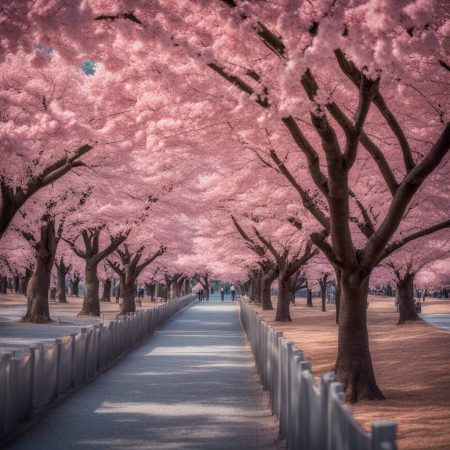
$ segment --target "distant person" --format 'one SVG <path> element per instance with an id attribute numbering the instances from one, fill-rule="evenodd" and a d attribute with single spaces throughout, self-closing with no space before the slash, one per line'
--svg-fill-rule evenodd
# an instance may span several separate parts
<path id="1" fill-rule="evenodd" d="M 198 300 L 201 301 L 202 301 L 202 291 L 200 288 L 197 293 L 198 293 Z"/>
<path id="2" fill-rule="evenodd" d="M 236 293 L 234 285 L 231 285 L 230 291 L 231 293 L 232 301 L 235 301 L 235 295 Z"/>
<path id="3" fill-rule="evenodd" d="M 221 297 L 221 301 L 225 301 L 224 300 L 225 293 L 224 290 L 223 286 L 220 290 Z"/>
<path id="4" fill-rule="evenodd" d="M 420 301 L 417 301 L 415 305 L 415 309 L 417 314 L 421 314 L 422 310 L 422 305 Z"/>
<path id="5" fill-rule="evenodd" d="M 423 301 L 424 303 L 426 298 L 427 292 L 427 290 L 424 290 L 423 295 Z"/>

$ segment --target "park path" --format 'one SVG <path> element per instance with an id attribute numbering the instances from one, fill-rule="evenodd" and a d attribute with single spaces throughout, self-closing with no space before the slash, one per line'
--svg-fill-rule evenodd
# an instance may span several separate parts
<path id="1" fill-rule="evenodd" d="M 67 449 L 189 449 L 193 450 L 232 449 L 276 449 L 280 444 L 277 440 L 277 425 L 269 410 L 267 399 L 263 392 L 254 367 L 254 361 L 241 329 L 236 303 L 216 301 L 198 303 L 182 312 L 158 331 L 152 338 L 99 378 L 50 411 L 37 425 L 8 447 L 12 449 L 54 450 Z"/>
<path id="2" fill-rule="evenodd" d="M 437 328 L 440 328 L 445 330 L 450 331 L 450 314 L 428 314 L 424 315 L 421 315 L 421 318 Z"/>

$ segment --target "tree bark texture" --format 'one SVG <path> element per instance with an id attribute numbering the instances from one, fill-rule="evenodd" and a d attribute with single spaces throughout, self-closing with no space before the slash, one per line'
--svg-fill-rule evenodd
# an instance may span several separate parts
<path id="1" fill-rule="evenodd" d="M 123 300 L 121 308 L 121 314 L 124 315 L 135 312 L 136 311 L 135 294 L 135 279 L 129 279 L 127 280 L 123 280 Z"/>
<path id="2" fill-rule="evenodd" d="M 414 282 L 414 274 L 407 273 L 402 279 L 396 281 L 397 286 L 399 306 L 399 317 L 398 324 L 402 324 L 408 321 L 418 320 L 419 318 L 417 313 L 415 309 L 414 300 L 414 290 L 413 286 Z"/>
<path id="3" fill-rule="evenodd" d="M 29 282 L 32 276 L 33 272 L 30 268 L 26 268 L 25 271 L 25 276 L 21 278 L 20 293 L 26 296 L 27 294 L 27 290 Z"/>
<path id="4" fill-rule="evenodd" d="M 106 302 L 111 302 L 111 287 L 112 283 L 110 278 L 107 278 L 103 284 L 103 292 L 101 301 Z"/>
<path id="5" fill-rule="evenodd" d="M 306 305 L 307 307 L 311 307 L 313 306 L 312 297 L 312 290 L 309 288 L 307 288 L 307 301 Z"/>
<path id="6" fill-rule="evenodd" d="M 336 364 L 336 378 L 345 385 L 346 400 L 353 402 L 365 399 L 371 400 L 384 398 L 376 382 L 371 359 L 367 326 L 367 301 L 369 276 L 361 276 L 356 273 L 342 273 L 340 285 L 341 291 L 339 322 L 338 353 Z"/>
<path id="7" fill-rule="evenodd" d="M 16 275 L 15 277 L 14 275 L 14 291 L 15 293 L 19 293 L 20 291 L 20 276 Z"/>
<path id="8" fill-rule="evenodd" d="M 57 298 L 60 303 L 67 303 L 66 290 L 66 276 L 69 272 L 71 268 L 71 265 L 66 266 L 63 259 L 61 257 L 60 261 L 55 263 L 57 270 L 57 290 L 56 294 Z"/>
<path id="9" fill-rule="evenodd" d="M 7 294 L 8 282 L 8 281 L 6 276 L 2 276 L 1 279 L 1 293 L 3 294 Z"/>
<path id="10" fill-rule="evenodd" d="M 100 316 L 99 282 L 97 274 L 97 261 L 88 259 L 87 258 L 85 266 L 85 291 L 83 303 L 79 316 Z"/>
<path id="11" fill-rule="evenodd" d="M 272 271 L 261 271 L 261 286 L 260 290 L 261 300 L 260 302 L 263 310 L 273 310 L 273 306 L 271 298 L 271 287 L 273 282 L 277 276 L 277 273 Z"/>
<path id="12" fill-rule="evenodd" d="M 70 286 L 71 294 L 71 295 L 75 297 L 79 297 L 79 290 L 80 276 L 77 274 L 72 278 Z"/>
<path id="13" fill-rule="evenodd" d="M 286 275 L 285 271 L 281 271 L 278 277 L 278 298 L 275 321 L 291 322 L 292 321 L 290 313 L 291 293 L 289 287 L 289 281 L 290 277 Z"/>
<path id="14" fill-rule="evenodd" d="M 51 322 L 49 311 L 48 297 L 49 293 L 51 272 L 54 262 L 56 252 L 57 242 L 55 230 L 53 221 L 49 219 L 43 222 L 40 232 L 40 239 L 36 246 L 36 261 L 35 270 L 28 284 L 27 291 L 27 312 L 21 321 L 36 323 L 46 323 Z"/>
<path id="15" fill-rule="evenodd" d="M 340 302 L 341 297 L 340 278 L 338 278 L 335 285 L 335 310 L 336 308 L 335 317 L 335 321 L 337 325 L 339 322 Z M 338 277 L 340 272 L 336 271 L 336 276 Z"/>
<path id="16" fill-rule="evenodd" d="M 261 282 L 262 274 L 261 270 L 259 270 L 254 274 L 252 286 L 253 284 L 253 290 L 251 300 L 252 301 L 258 304 L 261 304 L 261 290 L 262 284 Z"/>
<path id="17" fill-rule="evenodd" d="M 319 283 L 321 291 L 322 309 L 323 313 L 324 312 L 326 311 L 327 291 L 327 287 L 328 273 L 326 273 L 319 279 Z"/>

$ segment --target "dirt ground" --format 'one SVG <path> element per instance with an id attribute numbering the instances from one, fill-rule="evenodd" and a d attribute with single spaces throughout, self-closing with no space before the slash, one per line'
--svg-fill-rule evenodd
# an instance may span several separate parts
<path id="1" fill-rule="evenodd" d="M 56 338 L 66 339 L 72 333 L 78 333 L 81 327 L 90 327 L 101 322 L 106 326 L 117 317 L 120 311 L 120 303 L 110 302 L 101 302 L 101 317 L 78 317 L 82 304 L 82 298 L 68 297 L 68 303 L 64 304 L 54 301 L 49 301 L 50 315 L 53 322 L 45 324 L 33 324 L 20 322 L 26 311 L 26 300 L 23 295 L 15 294 L 1 295 L 0 296 L 0 353 L 15 351 L 28 351 L 29 346 L 39 342 L 51 341 Z M 153 302 L 146 298 L 142 300 L 142 306 L 137 304 L 137 310 L 151 308 L 160 303 Z"/>
<path id="2" fill-rule="evenodd" d="M 51 319 L 56 322 L 61 318 L 74 317 L 72 318 L 77 321 L 89 320 L 88 317 L 82 318 L 77 316 L 81 309 L 83 301 L 83 298 L 67 296 L 68 303 L 64 304 L 54 300 L 49 300 L 50 314 Z M 26 309 L 26 299 L 24 295 L 14 294 L 0 294 L 0 312 L 8 312 L 11 316 L 12 321 L 16 316 L 18 320 Z M 101 314 L 100 319 L 106 324 L 115 319 L 120 310 L 120 304 L 115 302 L 115 298 L 111 298 L 112 302 L 100 302 L 100 306 Z M 137 310 L 151 308 L 159 304 L 155 302 L 150 302 L 149 297 L 142 299 L 142 306 L 136 305 Z"/>
<path id="3" fill-rule="evenodd" d="M 398 448 L 406 450 L 450 450 L 450 332 L 437 329 L 422 320 L 398 326 L 393 297 L 369 296 L 368 320 L 371 352 L 377 382 L 386 397 L 384 401 L 362 402 L 356 405 L 349 405 L 358 421 L 369 431 L 371 422 L 378 419 L 394 420 L 398 425 Z M 337 328 L 334 321 L 335 313 L 335 305 L 327 305 L 327 311 L 322 313 L 319 299 L 314 299 L 314 306 L 310 308 L 306 307 L 306 299 L 297 298 L 295 307 L 291 308 L 293 323 L 284 323 L 274 322 L 275 311 L 258 311 L 269 322 L 278 329 L 304 353 L 305 358 L 311 362 L 315 378 L 332 368 L 336 357 L 337 349 Z M 450 300 L 429 299 L 422 306 L 422 314 L 450 313 Z"/>

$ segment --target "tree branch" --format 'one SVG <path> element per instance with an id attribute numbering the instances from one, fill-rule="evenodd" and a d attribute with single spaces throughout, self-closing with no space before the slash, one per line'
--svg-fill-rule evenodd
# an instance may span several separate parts
<path id="1" fill-rule="evenodd" d="M 270 155 L 272 159 L 278 167 L 280 171 L 291 184 L 297 191 L 300 195 L 302 202 L 303 206 L 311 212 L 311 213 L 326 230 L 329 230 L 330 226 L 330 221 L 328 217 L 317 207 L 313 200 L 309 195 L 300 185 L 281 160 L 273 149 L 270 150 Z"/>
<path id="2" fill-rule="evenodd" d="M 379 258 L 378 262 L 380 262 L 385 258 L 401 247 L 407 243 L 419 238 L 429 235 L 437 231 L 441 230 L 445 228 L 450 228 L 450 220 L 444 221 L 411 234 L 395 241 L 388 245 L 382 254 Z"/>
<path id="3" fill-rule="evenodd" d="M 240 225 L 239 223 L 233 215 L 231 215 L 231 218 L 236 229 L 244 240 L 248 243 L 249 248 L 255 252 L 258 256 L 263 257 L 264 257 L 265 253 L 266 253 L 263 247 L 260 246 L 251 239 Z"/>
<path id="4" fill-rule="evenodd" d="M 364 250 L 364 263 L 370 267 L 372 263 L 378 260 L 389 240 L 398 227 L 403 217 L 405 211 L 413 197 L 428 176 L 439 164 L 450 149 L 450 123 L 448 123 L 437 142 L 433 146 L 429 153 L 424 157 L 422 161 L 411 170 L 406 176 L 400 185 L 392 201 L 384 221 L 368 241 Z"/>
<path id="5" fill-rule="evenodd" d="M 329 194 L 328 187 L 328 181 L 326 177 L 320 169 L 320 162 L 318 154 L 303 134 L 295 120 L 291 115 L 282 119 L 283 124 L 286 126 L 294 141 L 306 157 L 308 162 L 308 167 L 313 180 L 324 196 L 328 199 Z"/>
<path id="6" fill-rule="evenodd" d="M 257 237 L 263 244 L 271 252 L 278 264 L 280 263 L 281 256 L 280 255 L 276 250 L 270 241 L 262 235 L 256 227 L 253 227 L 254 232 Z"/>
<path id="7" fill-rule="evenodd" d="M 369 239 L 375 232 L 375 228 L 373 223 L 366 209 L 362 203 L 358 199 L 352 190 L 349 190 L 349 195 L 353 198 L 361 213 L 364 219 L 364 223 L 358 222 L 360 221 L 355 220 L 358 227 L 363 234 Z"/>
<path id="8" fill-rule="evenodd" d="M 415 165 L 410 147 L 407 139 L 400 125 L 395 117 L 386 104 L 377 86 L 376 90 L 373 97 L 373 101 L 376 106 L 386 121 L 391 130 L 398 140 L 403 156 L 404 164 L 407 172 L 411 171 Z M 359 88 L 361 84 L 361 79 L 363 75 L 359 69 L 355 66 L 353 62 L 348 59 L 342 50 L 336 49 L 334 52 L 339 65 L 343 73 Z"/>

